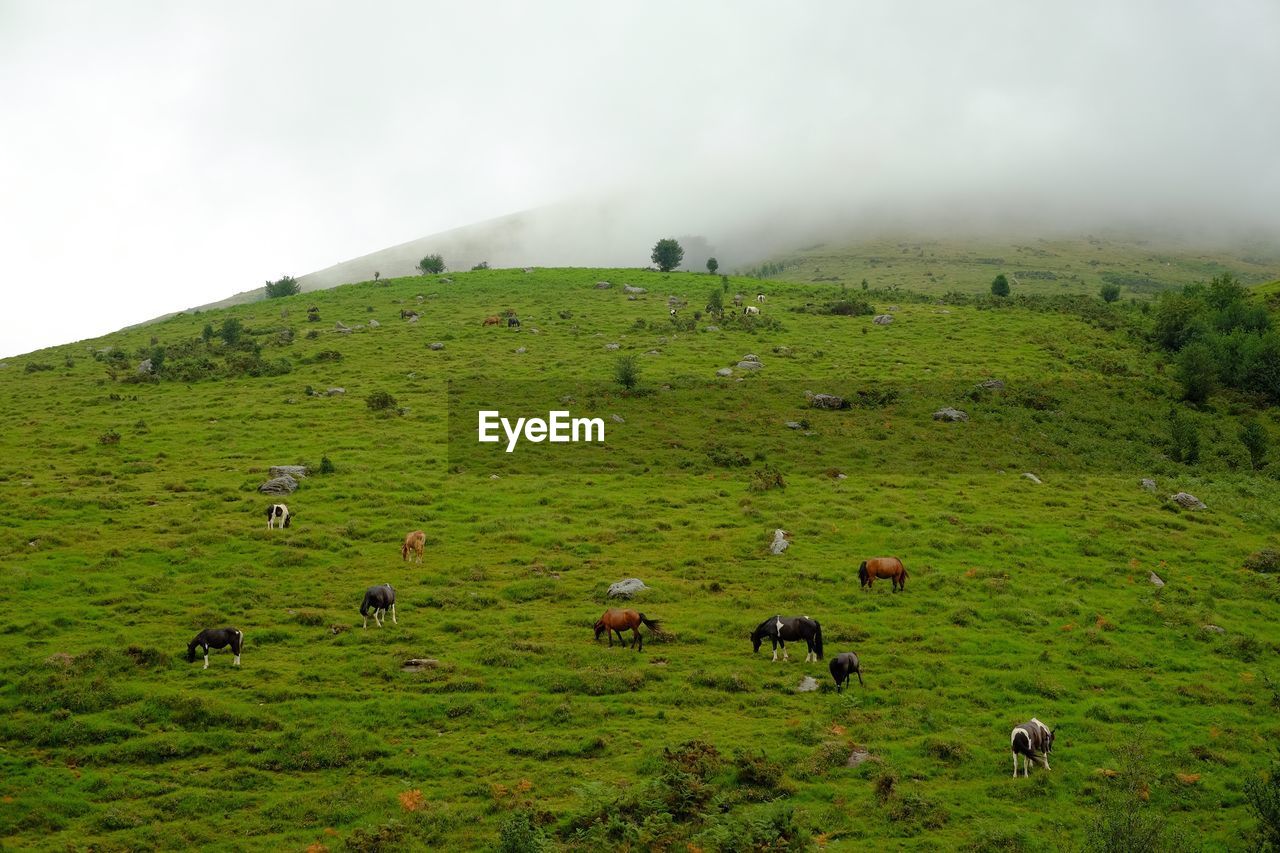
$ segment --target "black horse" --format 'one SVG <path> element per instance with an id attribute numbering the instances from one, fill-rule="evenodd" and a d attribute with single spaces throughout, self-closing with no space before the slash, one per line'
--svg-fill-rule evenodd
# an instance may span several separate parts
<path id="1" fill-rule="evenodd" d="M 196 648 L 201 647 L 203 651 L 205 670 L 209 665 L 209 648 L 220 649 L 230 646 L 234 656 L 233 665 L 239 666 L 243 642 L 243 633 L 235 628 L 228 627 L 202 630 L 188 645 L 188 662 L 194 662 Z"/>
<path id="2" fill-rule="evenodd" d="M 360 613 L 364 619 L 363 627 L 367 628 L 367 618 L 370 613 L 374 615 L 377 626 L 382 628 L 389 607 L 391 617 L 394 624 L 398 624 L 395 612 L 395 590 L 389 583 L 368 588 L 365 594 L 360 607 Z"/>
<path id="3" fill-rule="evenodd" d="M 830 671 L 837 685 L 838 693 L 842 692 L 843 686 L 847 684 L 852 673 L 856 673 L 858 677 L 860 686 L 865 686 L 862 679 L 859 657 L 854 653 L 839 653 L 829 664 Z"/>
<path id="4" fill-rule="evenodd" d="M 764 639 L 769 637 L 773 646 L 773 661 L 777 660 L 778 647 L 782 647 L 784 661 L 789 659 L 785 647 L 785 641 L 804 640 L 809 647 L 805 662 L 821 660 L 823 656 L 823 646 L 821 630 L 818 621 L 807 617 L 787 617 L 775 616 L 767 619 L 751 634 L 754 652 L 758 652 Z"/>

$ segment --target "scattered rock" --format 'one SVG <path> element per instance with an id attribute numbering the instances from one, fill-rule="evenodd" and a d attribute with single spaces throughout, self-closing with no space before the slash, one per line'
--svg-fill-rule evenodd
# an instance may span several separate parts
<path id="1" fill-rule="evenodd" d="M 517 354 L 523 354 L 527 352 L 527 348 L 522 346 L 513 351 Z"/>
<path id="2" fill-rule="evenodd" d="M 421 303 L 424 302 L 425 297 L 422 295 L 417 295 L 415 298 L 417 303 Z"/>
<path id="3" fill-rule="evenodd" d="M 650 350 L 645 353 L 645 355 L 650 356 L 655 356 L 660 355 L 660 351 L 656 350 Z"/>
<path id="4" fill-rule="evenodd" d="M 739 369 L 753 371 L 762 369 L 762 364 L 758 361 L 744 361 L 746 360 L 740 362 L 736 365 Z"/>
<path id="5" fill-rule="evenodd" d="M 1153 572 L 1149 572 L 1149 582 L 1158 588 L 1164 587 L 1166 585 L 1164 580 Z"/>
<path id="6" fill-rule="evenodd" d="M 571 395 L 565 395 L 559 398 L 562 404 L 572 404 L 576 403 L 576 398 Z"/>
<path id="7" fill-rule="evenodd" d="M 720 327 L 716 325 L 709 325 L 704 328 L 704 331 L 709 332 L 720 332 Z"/>
<path id="8" fill-rule="evenodd" d="M 429 349 L 436 351 L 439 351 L 445 349 L 445 344 L 442 342 L 433 342 L 429 345 Z"/>
<path id="9" fill-rule="evenodd" d="M 616 351 L 620 349 L 620 344 L 615 342 L 606 344 L 604 348 L 608 351 Z"/>
<path id="10" fill-rule="evenodd" d="M 433 669 L 439 667 L 440 663 L 437 659 L 415 659 L 407 659 L 402 665 L 402 670 L 408 672 L 416 672 L 428 669 Z"/>
<path id="11" fill-rule="evenodd" d="M 854 747 L 846 763 L 846 767 L 856 767 L 872 758 L 871 754 L 867 751 L 858 747 Z"/>
<path id="12" fill-rule="evenodd" d="M 623 284 L 623 292 L 627 294 L 632 294 L 634 295 L 643 294 L 647 292 L 645 288 L 638 287 L 626 284 Z"/>
<path id="13" fill-rule="evenodd" d="M 771 554 L 778 555 L 785 551 L 790 545 L 790 534 L 786 531 L 782 529 L 775 529 L 773 539 L 770 545 Z"/>
<path id="14" fill-rule="evenodd" d="M 798 422 L 794 421 L 788 421 L 784 424 L 788 429 L 798 430 L 803 428 L 802 424 Z"/>
<path id="15" fill-rule="evenodd" d="M 490 479 L 492 480 L 496 480 L 500 479 L 500 475 L 499 475 L 495 473 L 490 475 Z"/>
<path id="16" fill-rule="evenodd" d="M 844 480 L 848 478 L 848 475 L 844 473 L 840 473 L 836 475 L 835 479 L 840 480 Z"/>
<path id="17" fill-rule="evenodd" d="M 819 689 L 819 685 L 816 679 L 811 676 L 805 676 L 797 687 L 796 692 L 801 693 L 810 692 L 814 692 Z"/>
<path id="18" fill-rule="evenodd" d="M 443 277 L 438 280 L 442 283 L 451 283 L 453 282 L 452 278 L 447 277 Z"/>
<path id="19" fill-rule="evenodd" d="M 755 362 L 759 363 L 760 361 L 759 357 L 754 354 L 747 354 L 742 356 L 740 360 L 746 362 Z"/>
<path id="20" fill-rule="evenodd" d="M 332 387 L 327 389 L 326 395 L 330 397 L 345 395 L 345 389 L 341 387 Z"/>
<path id="21" fill-rule="evenodd" d="M 340 333 L 349 333 L 353 331 L 352 329 L 340 321 L 336 321 L 334 329 Z"/>
<path id="22" fill-rule="evenodd" d="M 834 410 L 840 410 L 850 408 L 850 402 L 836 395 L 824 394 L 814 394 L 810 392 L 806 392 L 806 398 L 811 407 Z"/>
<path id="23" fill-rule="evenodd" d="M 999 379 L 991 378 L 978 383 L 975 387 L 979 389 L 991 391 L 1003 391 L 1005 388 L 1005 383 Z"/>
<path id="24" fill-rule="evenodd" d="M 1024 472 L 1021 476 L 1026 479 L 1036 484 L 1040 484 L 1043 482 L 1035 474 L 1028 472 Z"/>
<path id="25" fill-rule="evenodd" d="M 523 272 L 527 274 L 531 274 L 534 272 L 534 268 L 529 267 L 531 268 L 523 268 Z"/>
<path id="26" fill-rule="evenodd" d="M 637 299 L 638 298 L 634 295 L 628 295 L 627 298 L 628 301 L 636 301 Z"/>
<path id="27" fill-rule="evenodd" d="M 367 325 L 371 328 L 380 328 L 380 323 L 375 319 L 371 319 Z"/>
<path id="28" fill-rule="evenodd" d="M 626 423 L 623 417 L 615 413 L 611 415 L 611 419 L 616 423 L 621 424 Z"/>
<path id="29" fill-rule="evenodd" d="M 728 367 L 724 367 L 717 370 L 715 375 L 722 377 L 728 377 L 732 375 L 732 369 Z"/>
<path id="30" fill-rule="evenodd" d="M 1145 490 L 1154 493 L 1157 488 L 1156 482 L 1152 479 L 1148 478 L 1143 478 L 1140 482 L 1141 487 Z"/>
<path id="31" fill-rule="evenodd" d="M 650 589 L 641 579 L 635 578 L 628 578 L 610 585 L 608 589 L 607 596 L 611 598 L 619 597 L 624 598 L 629 598 L 638 593 Z"/>
<path id="32" fill-rule="evenodd" d="M 1280 571 L 1280 552 L 1272 548 L 1264 548 L 1246 558 L 1244 562 L 1244 567 L 1250 570 L 1263 573 L 1272 573 Z"/>
<path id="33" fill-rule="evenodd" d="M 303 479 L 308 475 L 309 471 L 308 466 L 298 465 L 270 466 L 270 476 L 273 478 L 288 476 L 298 479 Z"/>
<path id="34" fill-rule="evenodd" d="M 407 319 L 409 323 L 414 324 L 419 322 L 419 315 L 415 314 Z"/>
<path id="35" fill-rule="evenodd" d="M 594 288 L 600 290 L 604 289 L 608 289 L 612 287 L 611 283 L 607 281 L 597 281 L 594 286 Z"/>
<path id="36" fill-rule="evenodd" d="M 900 310 L 898 305 L 890 305 L 885 309 L 886 313 L 892 313 L 898 310 Z"/>
<path id="37" fill-rule="evenodd" d="M 298 487 L 297 481 L 291 476 L 285 475 L 268 480 L 260 485 L 258 489 L 261 493 L 275 495 L 287 495 L 293 493 Z"/>
<path id="38" fill-rule="evenodd" d="M 1222 627 L 1214 624 L 1206 624 L 1201 626 L 1203 631 L 1211 633 L 1224 634 L 1226 630 Z"/>
<path id="39" fill-rule="evenodd" d="M 1171 496 L 1170 499 L 1181 507 L 1192 510 L 1201 510 L 1208 509 L 1206 505 L 1196 497 L 1186 492 L 1180 492 Z"/>
<path id="40" fill-rule="evenodd" d="M 141 360 L 137 367 L 137 374 L 142 375 L 151 375 L 153 372 L 153 366 L 151 358 Z"/>
<path id="41" fill-rule="evenodd" d="M 333 624 L 329 627 L 332 634 L 336 635 L 340 634 L 349 630 L 348 626 L 344 625 L 337 624 Z"/>
<path id="42" fill-rule="evenodd" d="M 792 349 L 788 346 L 780 345 L 773 348 L 774 353 L 782 357 L 789 357 L 793 355 Z"/>
<path id="43" fill-rule="evenodd" d="M 933 419 L 951 422 L 960 422 L 967 421 L 970 417 L 963 411 L 949 407 L 945 407 L 933 413 Z"/>
<path id="44" fill-rule="evenodd" d="M 886 314 L 878 315 L 873 318 L 873 323 L 879 325 L 888 325 L 892 323 L 894 318 L 890 315 Z"/>

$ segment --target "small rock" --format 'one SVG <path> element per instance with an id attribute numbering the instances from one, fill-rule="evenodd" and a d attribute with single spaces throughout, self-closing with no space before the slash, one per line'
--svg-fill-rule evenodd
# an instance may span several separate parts
<path id="1" fill-rule="evenodd" d="M 788 429 L 798 430 L 803 428 L 801 423 L 794 421 L 788 421 L 784 424 Z"/>
<path id="2" fill-rule="evenodd" d="M 527 352 L 527 348 L 522 346 L 513 351 L 517 354 L 523 354 Z"/>
<path id="3" fill-rule="evenodd" d="M 1024 472 L 1021 476 L 1026 479 L 1036 484 L 1041 484 L 1042 482 L 1035 474 L 1028 472 Z"/>
<path id="4" fill-rule="evenodd" d="M 424 302 L 425 297 L 422 295 L 417 295 L 415 298 L 417 303 L 421 303 Z"/>
<path id="5" fill-rule="evenodd" d="M 138 375 L 151 375 L 153 372 L 153 366 L 151 358 L 147 358 L 142 360 L 138 365 L 136 371 Z"/>
<path id="6" fill-rule="evenodd" d="M 661 354 L 658 350 L 650 350 L 645 353 L 645 355 L 650 356 L 656 356 Z"/>
<path id="7" fill-rule="evenodd" d="M 629 598 L 638 593 L 650 589 L 641 579 L 635 578 L 630 578 L 611 584 L 606 595 L 611 598 L 618 597 Z"/>
<path id="8" fill-rule="evenodd" d="M 617 414 L 612 414 L 611 418 L 615 423 L 622 424 L 626 422 L 623 417 Z"/>
<path id="9" fill-rule="evenodd" d="M 728 367 L 717 369 L 716 374 L 717 376 L 728 377 L 732 375 L 732 369 Z"/>
<path id="10" fill-rule="evenodd" d="M 898 310 L 900 310 L 898 305 L 890 305 L 885 309 L 886 313 L 890 313 L 895 312 Z"/>
<path id="11" fill-rule="evenodd" d="M 438 659 L 408 659 L 402 665 L 402 671 L 417 672 L 426 669 L 433 669 L 438 667 L 440 663 Z"/>
<path id="12" fill-rule="evenodd" d="M 1212 624 L 1202 625 L 1202 630 L 1207 632 L 1221 634 L 1225 634 L 1225 629 L 1220 626 Z"/>
<path id="13" fill-rule="evenodd" d="M 562 404 L 572 404 L 576 403 L 576 399 L 571 395 L 565 395 L 559 398 Z"/>
<path id="14" fill-rule="evenodd" d="M 819 685 L 816 679 L 811 676 L 805 676 L 797 687 L 796 692 L 801 693 L 810 692 L 814 692 L 819 689 Z"/>
<path id="15" fill-rule="evenodd" d="M 443 277 L 438 280 L 442 283 L 451 283 L 453 282 L 452 278 L 447 277 Z"/>
<path id="16" fill-rule="evenodd" d="M 611 288 L 612 284 L 607 281 L 597 281 L 594 286 L 594 288 L 599 290 Z"/>
<path id="17" fill-rule="evenodd" d="M 523 272 L 527 274 L 531 274 L 534 272 L 534 268 L 528 267 L 530 268 L 523 268 Z"/>
<path id="18" fill-rule="evenodd" d="M 284 465 L 280 466 L 270 466 L 270 476 L 273 478 L 285 476 L 289 476 L 298 479 L 303 479 L 308 475 L 309 471 L 308 466 L 298 465 Z"/>
<path id="19" fill-rule="evenodd" d="M 645 288 L 638 287 L 626 284 L 623 284 L 623 292 L 629 294 L 643 294 L 647 292 Z"/>
<path id="20" fill-rule="evenodd" d="M 604 348 L 608 351 L 616 351 L 620 349 L 620 344 L 616 343 L 607 343 Z"/>
<path id="21" fill-rule="evenodd" d="M 999 379 L 992 378 L 978 383 L 975 387 L 979 389 L 994 391 L 1001 391 L 1005 389 L 1005 383 Z"/>
<path id="22" fill-rule="evenodd" d="M 933 413 L 933 419 L 951 422 L 961 422 L 966 421 L 970 418 L 965 412 L 950 407 L 946 407 Z"/>
<path id="23" fill-rule="evenodd" d="M 490 479 L 492 480 L 496 480 L 500 479 L 500 475 L 499 475 L 495 473 L 490 475 Z"/>
<path id="24" fill-rule="evenodd" d="M 353 331 L 352 329 L 340 321 L 336 321 L 334 329 L 340 333 L 349 333 Z"/>
<path id="25" fill-rule="evenodd" d="M 380 323 L 375 319 L 371 319 L 367 325 L 371 328 L 380 328 Z"/>
<path id="26" fill-rule="evenodd" d="M 720 327 L 716 325 L 709 325 L 704 328 L 704 331 L 709 332 L 720 332 Z"/>
<path id="27" fill-rule="evenodd" d="M 287 495 L 293 493 L 298 487 L 297 481 L 291 476 L 285 475 L 268 480 L 260 485 L 258 489 L 261 493 L 275 495 Z"/>
<path id="28" fill-rule="evenodd" d="M 739 369 L 751 371 L 762 369 L 762 364 L 757 361 L 741 361 L 736 365 Z"/>
<path id="29" fill-rule="evenodd" d="M 806 391 L 806 397 L 809 403 L 812 407 L 825 409 L 836 410 L 849 409 L 851 404 L 839 396 L 827 394 L 813 394 Z"/>
<path id="30" fill-rule="evenodd" d="M 1157 488 L 1156 482 L 1152 479 L 1148 478 L 1143 478 L 1140 482 L 1141 487 L 1145 490 L 1151 492 L 1155 492 Z"/>
<path id="31" fill-rule="evenodd" d="M 628 295 L 627 298 L 628 301 L 636 301 L 637 299 L 638 298 L 634 295 Z"/>
<path id="32" fill-rule="evenodd" d="M 851 753 L 846 763 L 846 767 L 856 767 L 870 759 L 872 755 L 867 751 L 855 747 Z"/>
<path id="33" fill-rule="evenodd" d="M 759 363 L 760 361 L 759 357 L 754 354 L 745 354 L 740 360 L 744 362 L 754 362 Z"/>
<path id="34" fill-rule="evenodd" d="M 844 480 L 848 478 L 848 475 L 843 473 L 838 473 L 840 474 L 837 474 L 835 479 L 840 480 Z"/>
<path id="35" fill-rule="evenodd" d="M 429 349 L 436 351 L 439 351 L 445 349 L 445 344 L 442 342 L 433 342 L 429 345 Z"/>
<path id="36" fill-rule="evenodd" d="M 340 634 L 349 630 L 348 626 L 337 624 L 333 624 L 329 627 L 332 634 L 336 635 Z"/>
<path id="37" fill-rule="evenodd" d="M 770 545 L 770 550 L 773 555 L 778 555 L 785 551 L 790 546 L 789 535 L 784 529 L 775 529 L 773 539 Z"/>
<path id="38" fill-rule="evenodd" d="M 326 395 L 331 397 L 345 395 L 345 389 L 341 387 L 332 387 L 327 389 Z"/>
<path id="39" fill-rule="evenodd" d="M 873 323 L 879 325 L 888 325 L 892 323 L 894 318 L 891 315 L 885 314 L 874 316 Z"/>
<path id="40" fill-rule="evenodd" d="M 1153 572 L 1149 572 L 1149 582 L 1158 588 L 1166 586 L 1165 581 Z"/>
<path id="41" fill-rule="evenodd" d="M 1196 497 L 1186 492 L 1179 492 L 1169 498 L 1171 500 L 1184 508 L 1192 510 L 1201 510 L 1208 509 L 1206 505 Z"/>
<path id="42" fill-rule="evenodd" d="M 408 318 L 408 322 L 412 324 L 419 322 L 419 316 L 416 314 Z"/>

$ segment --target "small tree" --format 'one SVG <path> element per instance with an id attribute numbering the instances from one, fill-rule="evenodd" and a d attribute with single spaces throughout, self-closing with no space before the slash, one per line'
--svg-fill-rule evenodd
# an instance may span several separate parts
<path id="1" fill-rule="evenodd" d="M 202 340 L 207 344 L 215 337 L 215 331 L 213 326 L 211 323 L 207 323 L 204 327 L 201 334 Z"/>
<path id="2" fill-rule="evenodd" d="M 615 381 L 625 389 L 632 390 L 639 384 L 640 368 L 634 355 L 626 355 L 618 358 L 615 367 Z"/>
<path id="3" fill-rule="evenodd" d="M 267 281 L 264 287 L 265 294 L 268 299 L 277 298 L 294 295 L 300 292 L 300 286 L 295 278 L 287 275 L 274 282 Z"/>
<path id="4" fill-rule="evenodd" d="M 380 271 L 376 271 L 373 273 L 373 277 L 376 283 L 380 278 Z"/>
<path id="5" fill-rule="evenodd" d="M 1239 439 L 1249 453 L 1251 465 L 1254 470 L 1264 467 L 1269 445 L 1269 439 L 1266 431 L 1262 424 L 1256 420 L 1250 419 L 1241 426 L 1239 433 Z"/>
<path id="6" fill-rule="evenodd" d="M 1198 431 L 1192 418 L 1175 408 L 1170 413 L 1170 423 L 1171 455 L 1174 461 L 1190 464 L 1198 463 L 1200 456 L 1200 439 Z"/>
<path id="7" fill-rule="evenodd" d="M 723 301 L 722 294 L 720 290 L 713 289 L 710 293 L 706 308 L 708 313 L 718 317 L 723 315 Z"/>
<path id="8" fill-rule="evenodd" d="M 665 238 L 659 240 L 655 245 L 651 254 L 651 261 L 657 265 L 662 272 L 668 272 L 678 266 L 683 261 L 684 250 L 675 238 Z"/>
<path id="9" fill-rule="evenodd" d="M 1184 399 L 1197 404 L 1205 402 L 1214 390 L 1217 379 L 1217 366 L 1214 354 L 1209 345 L 1201 340 L 1188 345 L 1177 356 L 1177 377 L 1183 388 Z"/>
<path id="10" fill-rule="evenodd" d="M 424 275 L 428 275 L 439 274 L 445 271 L 445 265 L 441 254 L 430 254 L 421 259 L 416 268 Z"/>
<path id="11" fill-rule="evenodd" d="M 991 293 L 998 297 L 1008 297 L 1011 291 L 1009 283 L 1005 275 L 1001 273 L 994 278 L 991 284 Z"/>
<path id="12" fill-rule="evenodd" d="M 395 410 L 398 406 L 397 401 L 391 394 L 383 390 L 379 390 L 373 392 L 366 397 L 366 405 L 371 411 L 378 412 L 384 412 Z"/>
<path id="13" fill-rule="evenodd" d="M 719 267 L 717 259 L 713 257 L 707 259 L 706 266 L 709 274 L 715 275 Z"/>
<path id="14" fill-rule="evenodd" d="M 1115 302 L 1119 298 L 1121 290 L 1119 285 L 1111 283 L 1107 283 L 1101 287 L 1100 295 L 1104 302 L 1109 303 Z"/>
<path id="15" fill-rule="evenodd" d="M 1245 783 L 1245 793 L 1251 810 L 1258 819 L 1257 838 L 1260 850 L 1280 850 L 1280 761 L 1273 760 L 1267 772 L 1262 775 L 1255 775 Z"/>
<path id="16" fill-rule="evenodd" d="M 480 263 L 476 264 L 472 267 L 472 271 L 487 270 L 491 267 L 487 261 L 481 261 Z"/>
<path id="17" fill-rule="evenodd" d="M 240 341 L 243 329 L 243 323 L 238 319 L 233 317 L 225 320 L 220 327 L 218 334 L 226 345 L 233 346 Z"/>

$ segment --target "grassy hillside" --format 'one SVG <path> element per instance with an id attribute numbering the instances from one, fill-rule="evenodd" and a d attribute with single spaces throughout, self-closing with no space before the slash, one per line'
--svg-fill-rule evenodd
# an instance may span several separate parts
<path id="1" fill-rule="evenodd" d="M 790 280 L 841 283 L 857 289 L 865 278 L 871 288 L 888 289 L 898 287 L 920 293 L 986 293 L 997 273 L 1009 274 L 1015 292 L 1049 294 L 1087 294 L 1095 297 L 1105 283 L 1121 286 L 1121 298 L 1146 300 L 1162 292 L 1229 272 L 1251 285 L 1274 278 L 1280 267 L 1280 256 L 1273 245 L 1211 250 L 1155 241 L 1096 236 L 1076 238 L 1038 239 L 962 239 L 874 238 L 849 243 L 836 241 L 811 245 L 738 271 L 751 275 Z"/>
<path id="2" fill-rule="evenodd" d="M 1244 569 L 1249 554 L 1278 543 L 1278 481 L 1248 469 L 1233 398 L 1189 414 L 1205 446 L 1197 466 L 1169 461 L 1167 415 L 1177 396 L 1159 355 L 1141 341 L 1142 313 L 1117 306 L 1092 312 L 944 305 L 906 293 L 867 295 L 894 323 L 812 312 L 840 296 L 838 283 L 765 282 L 764 321 L 683 324 L 721 279 L 701 275 L 567 269 L 481 272 L 363 284 L 190 316 L 0 363 L 0 800 L 0 839 L 16 848 L 390 849 L 518 844 L 532 834 L 573 849 L 741 849 L 764 843 L 850 848 L 1053 850 L 1077 845 L 1107 798 L 1142 790 L 1141 807 L 1216 849 L 1247 849 L 1253 824 L 1242 786 L 1263 771 L 1277 734 L 1277 576 Z M 606 419 L 605 445 L 522 445 L 513 455 L 473 440 L 477 404 L 524 416 L 562 407 Z M 747 633 L 776 612 L 820 619 L 828 653 L 858 651 L 868 683 L 837 696 L 824 663 L 753 655 Z M 591 641 L 609 583 L 635 575 L 651 586 L 633 605 L 665 625 L 638 653 Z M 266 531 L 259 486 L 271 464 L 318 463 L 327 456 L 335 471 L 308 477 L 287 501 L 298 517 L 287 531 Z M 1050 771 L 1010 779 L 1009 727 L 1034 715 L 1062 728 Z M 245 631 L 243 667 L 216 653 L 207 672 L 185 661 L 185 643 L 201 628 L 225 623 Z M 905 594 L 857 589 L 857 563 L 874 554 L 899 554 L 911 572 Z M 231 317 L 262 350 L 238 369 L 269 375 L 197 379 L 198 370 L 235 374 L 215 340 Z M 368 584 L 397 586 L 399 625 L 362 629 L 356 607 Z M 125 381 L 154 346 L 190 380 Z M 625 394 L 611 379 L 619 355 L 638 358 L 641 388 Z M 427 561 L 402 563 L 400 538 L 415 527 L 427 531 Z M 808 409 L 805 391 L 839 393 L 857 402 L 844 412 Z M 482 317 L 512 308 L 524 330 L 481 326 Z M 400 411 L 372 412 L 364 399 L 378 390 L 393 394 Z M 1185 489 L 1209 508 L 1183 512 L 1166 497 Z M 950 291 L 972 271 L 938 257 Z M 668 294 L 689 300 L 680 325 L 667 317 Z M 774 528 L 792 532 L 790 550 L 768 554 Z M 934 421 L 943 405 L 967 411 L 968 423 Z M 754 353 L 764 368 L 715 374 Z M 420 673 L 400 668 L 416 656 L 440 661 Z M 761 282 L 733 278 L 728 291 L 756 292 Z M 786 487 L 754 490 L 772 468 Z M 796 692 L 806 674 L 819 680 L 818 692 Z M 623 282 L 649 291 L 629 301 Z M 215 343 L 195 345 L 209 323 Z M 107 346 L 129 354 L 113 366 Z"/>

